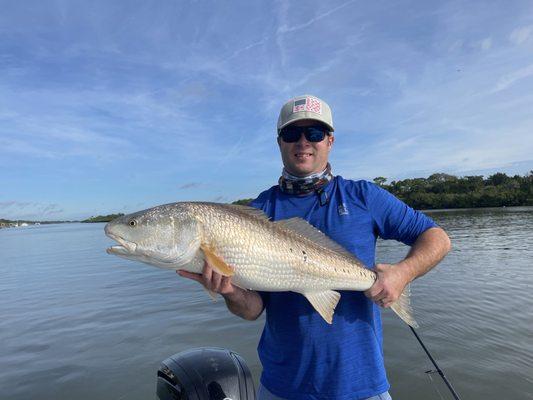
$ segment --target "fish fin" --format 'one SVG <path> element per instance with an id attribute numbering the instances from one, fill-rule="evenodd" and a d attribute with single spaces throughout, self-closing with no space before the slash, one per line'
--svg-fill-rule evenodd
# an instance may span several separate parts
<path id="1" fill-rule="evenodd" d="M 233 285 L 247 291 L 252 290 L 254 290 L 249 288 L 248 288 L 242 285 L 237 284 L 234 280 L 231 281 L 232 285 Z"/>
<path id="2" fill-rule="evenodd" d="M 233 204 L 227 204 L 229 205 L 225 205 L 225 206 L 238 212 L 240 212 L 248 215 L 253 217 L 268 221 L 270 218 L 260 209 L 248 206 Z"/>
<path id="3" fill-rule="evenodd" d="M 338 292 L 331 290 L 325 290 L 327 291 L 316 292 L 312 292 L 302 293 L 308 300 L 315 309 L 322 317 L 328 324 L 332 324 L 332 321 L 335 307 L 336 307 L 341 296 Z"/>
<path id="4" fill-rule="evenodd" d="M 410 304 L 410 285 L 407 285 L 397 301 L 391 305 L 391 309 L 407 324 L 414 328 L 418 328 L 419 326 L 413 316 L 413 312 L 412 308 Z"/>
<path id="5" fill-rule="evenodd" d="M 274 223 L 310 240 L 319 245 L 327 248 L 335 252 L 343 255 L 353 260 L 362 265 L 363 263 L 359 260 L 353 254 L 331 239 L 322 232 L 304 220 L 298 217 L 287 219 L 274 222 Z"/>
<path id="6" fill-rule="evenodd" d="M 215 254 L 213 250 L 208 246 L 204 244 L 201 244 L 200 247 L 203 251 L 206 259 L 208 263 L 215 271 L 224 276 L 233 276 L 235 273 L 234 268 L 227 264 L 222 258 Z"/>
<path id="7" fill-rule="evenodd" d="M 208 293 L 211 298 L 214 302 L 217 302 L 217 293 L 213 291 L 206 288 L 205 289 Z"/>

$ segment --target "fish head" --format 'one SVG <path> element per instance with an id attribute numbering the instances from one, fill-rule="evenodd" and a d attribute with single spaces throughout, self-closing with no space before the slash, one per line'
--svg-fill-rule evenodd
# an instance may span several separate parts
<path id="1" fill-rule="evenodd" d="M 179 207 L 179 203 L 170 205 L 160 206 L 119 217 L 108 223 L 104 228 L 106 235 L 117 242 L 118 244 L 107 249 L 107 253 L 165 268 L 176 269 L 190 262 L 199 248 L 200 244 L 199 223 L 190 213 Z"/>

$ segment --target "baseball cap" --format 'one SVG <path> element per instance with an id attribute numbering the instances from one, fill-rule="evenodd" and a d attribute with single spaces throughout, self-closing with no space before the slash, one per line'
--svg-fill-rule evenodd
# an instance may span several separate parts
<path id="1" fill-rule="evenodd" d="M 326 125 L 332 131 L 334 131 L 331 109 L 327 103 L 317 97 L 310 95 L 303 95 L 294 98 L 285 103 L 281 109 L 280 112 L 277 124 L 277 128 L 278 134 L 281 129 L 290 124 L 299 120 L 307 120 L 309 119 L 318 121 Z"/>

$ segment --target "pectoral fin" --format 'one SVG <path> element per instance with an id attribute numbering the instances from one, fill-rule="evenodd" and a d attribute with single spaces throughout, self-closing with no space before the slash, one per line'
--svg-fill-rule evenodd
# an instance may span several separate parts
<path id="1" fill-rule="evenodd" d="M 327 323 L 332 324 L 334 310 L 340 298 L 340 294 L 338 292 L 331 290 L 316 292 L 302 293 L 308 300 L 315 309 L 324 319 Z"/>
<path id="2" fill-rule="evenodd" d="M 222 258 L 215 254 L 213 250 L 208 246 L 204 244 L 201 244 L 200 247 L 203 251 L 205 255 L 205 258 L 210 266 L 218 273 L 224 276 L 233 276 L 235 273 L 234 268 L 227 264 L 225 262 Z"/>
<path id="3" fill-rule="evenodd" d="M 205 290 L 206 290 L 211 298 L 214 302 L 217 302 L 217 293 L 213 291 L 206 288 Z"/>
<path id="4" fill-rule="evenodd" d="M 396 302 L 391 305 L 391 309 L 405 322 L 409 325 L 414 328 L 418 328 L 419 327 L 416 321 L 413 316 L 413 312 L 410 303 L 410 287 L 411 286 L 407 285 L 400 297 Z"/>

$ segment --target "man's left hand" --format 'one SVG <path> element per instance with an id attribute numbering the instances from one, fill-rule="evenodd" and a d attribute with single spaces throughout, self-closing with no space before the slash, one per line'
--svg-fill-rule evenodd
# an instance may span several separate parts
<path id="1" fill-rule="evenodd" d="M 377 278 L 372 287 L 364 292 L 366 296 L 379 305 L 386 308 L 391 306 L 400 296 L 406 286 L 410 281 L 406 270 L 397 264 L 376 264 L 374 270 L 377 274 Z"/>

